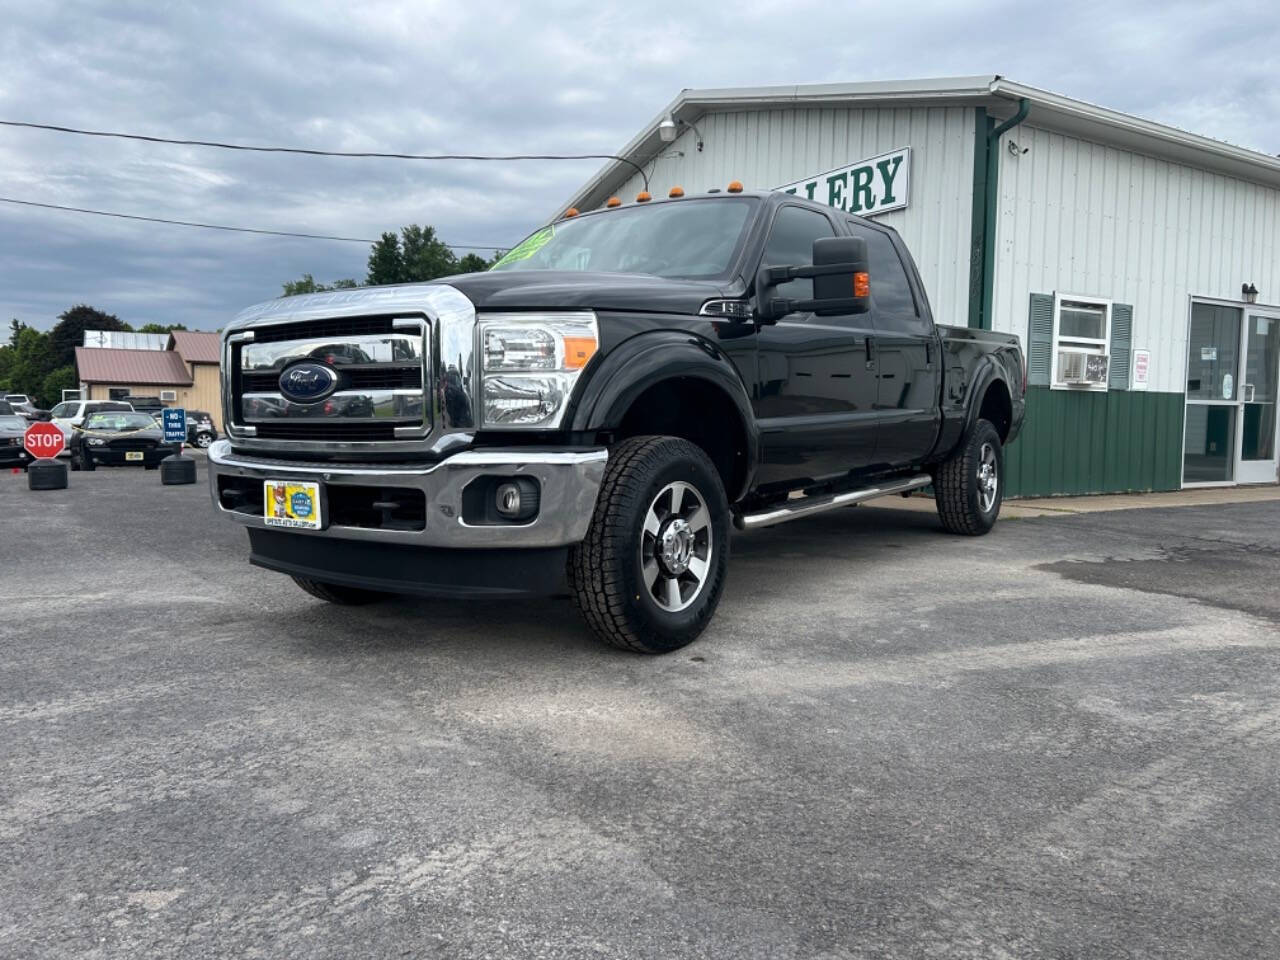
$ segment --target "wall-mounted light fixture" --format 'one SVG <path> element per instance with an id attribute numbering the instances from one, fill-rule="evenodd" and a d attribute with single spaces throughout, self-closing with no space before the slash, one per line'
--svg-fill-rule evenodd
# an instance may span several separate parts
<path id="1" fill-rule="evenodd" d="M 677 125 L 671 117 L 668 116 L 662 120 L 658 126 L 658 131 L 661 141 L 665 143 L 670 143 L 674 142 L 677 136 Z"/>
<path id="2" fill-rule="evenodd" d="M 1257 302 L 1258 292 L 1257 288 L 1251 283 L 1244 283 L 1241 291 L 1244 302 L 1252 304 Z"/>

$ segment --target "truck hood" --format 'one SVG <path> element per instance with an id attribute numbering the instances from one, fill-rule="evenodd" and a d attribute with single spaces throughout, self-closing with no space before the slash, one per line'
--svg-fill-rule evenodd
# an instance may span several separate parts
<path id="1" fill-rule="evenodd" d="M 490 310 L 579 309 L 697 314 L 705 300 L 738 295 L 728 283 L 676 280 L 648 275 L 559 271 L 504 271 L 458 275 L 424 283 L 362 287 L 280 298 L 255 305 L 241 312 L 225 329 L 225 333 L 255 326 L 330 317 L 417 310 L 428 304 L 437 311 L 457 311 L 462 303 L 467 305 L 465 312 Z"/>
<path id="2" fill-rule="evenodd" d="M 601 273 L 574 271 L 498 271 L 469 274 L 441 279 L 468 297 L 478 310 L 547 308 L 586 308 L 606 310 L 696 314 L 706 300 L 724 296 L 722 285 L 716 282 L 679 280 L 641 274 Z"/>

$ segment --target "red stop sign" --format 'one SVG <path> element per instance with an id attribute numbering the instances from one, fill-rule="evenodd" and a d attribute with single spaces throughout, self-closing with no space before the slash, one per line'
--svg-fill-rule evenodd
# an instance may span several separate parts
<path id="1" fill-rule="evenodd" d="M 57 456 L 63 449 L 65 445 L 65 438 L 60 428 L 52 422 L 39 422 L 32 424 L 24 433 L 24 446 L 33 457 L 40 458 L 52 458 Z"/>

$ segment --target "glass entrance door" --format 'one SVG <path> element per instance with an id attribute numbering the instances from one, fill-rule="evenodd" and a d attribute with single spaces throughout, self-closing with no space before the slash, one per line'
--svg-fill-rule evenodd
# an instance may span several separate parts
<path id="1" fill-rule="evenodd" d="M 1193 301 L 1189 337 L 1187 374 L 1183 485 L 1235 483 L 1239 399 L 1237 389 L 1239 381 L 1242 311 L 1238 308 Z"/>
<path id="2" fill-rule="evenodd" d="M 1254 312 L 1246 308 L 1240 392 L 1240 449 L 1237 480 L 1243 483 L 1277 482 L 1277 388 L 1280 377 L 1280 314 Z"/>

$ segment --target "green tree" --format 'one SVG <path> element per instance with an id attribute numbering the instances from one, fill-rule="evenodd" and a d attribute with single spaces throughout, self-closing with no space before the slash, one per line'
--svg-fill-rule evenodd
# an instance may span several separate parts
<path id="1" fill-rule="evenodd" d="M 488 269 L 492 262 L 477 254 L 473 253 L 468 253 L 461 258 L 457 263 L 457 270 L 461 273 L 467 273 L 482 272 Z"/>
<path id="2" fill-rule="evenodd" d="M 403 260 L 398 236 L 393 232 L 383 232 L 379 240 L 371 245 L 371 252 L 368 260 L 367 285 L 382 285 L 402 282 L 403 274 Z"/>
<path id="3" fill-rule="evenodd" d="M 178 323 L 170 324 L 149 323 L 137 328 L 137 332 L 148 334 L 161 334 L 168 333 L 174 330 L 184 331 L 188 329 L 184 324 Z"/>
<path id="4" fill-rule="evenodd" d="M 13 391 L 35 396 L 40 394 L 46 376 L 57 366 L 53 361 L 52 336 L 27 327 L 19 333 L 9 374 L 10 387 Z"/>
<path id="5" fill-rule="evenodd" d="M 451 249 L 436 236 L 434 228 L 430 226 L 421 227 L 415 223 L 401 228 L 401 248 L 404 267 L 404 282 L 422 282 L 458 273 L 458 262 Z"/>
<path id="6" fill-rule="evenodd" d="M 357 288 L 358 284 L 354 279 L 344 279 L 336 280 L 331 286 L 316 282 L 311 274 L 307 273 L 298 280 L 284 283 L 282 297 L 341 289 Z"/>
<path id="7" fill-rule="evenodd" d="M 16 318 L 11 319 L 9 347 L 17 348 L 18 338 L 22 330 L 27 328 L 26 324 Z"/>
<path id="8" fill-rule="evenodd" d="M 131 331 L 132 327 L 115 316 L 83 304 L 79 304 L 62 313 L 49 333 L 50 341 L 53 352 L 53 361 L 45 374 L 55 368 L 75 364 L 74 348 L 83 345 L 84 330 Z"/>
<path id="9" fill-rule="evenodd" d="M 62 391 L 75 389 L 79 386 L 75 368 L 71 366 L 64 366 L 51 371 L 43 380 L 40 391 L 40 397 L 45 407 L 50 407 L 62 401 Z"/>

